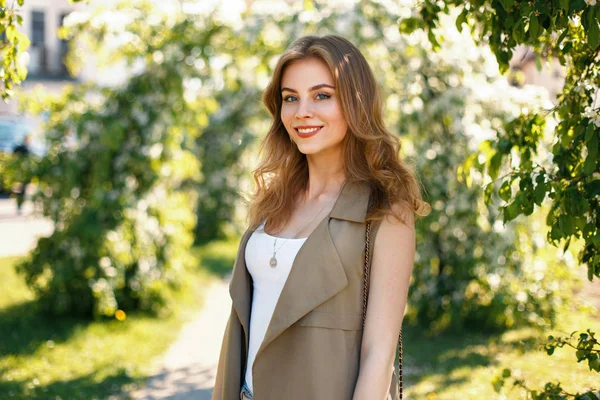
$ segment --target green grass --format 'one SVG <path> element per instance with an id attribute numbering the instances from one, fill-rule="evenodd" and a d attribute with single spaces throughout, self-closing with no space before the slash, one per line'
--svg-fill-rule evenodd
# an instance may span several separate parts
<path id="1" fill-rule="evenodd" d="M 0 294 L 0 399 L 98 399 L 127 397 L 121 394 L 143 383 L 145 378 L 152 374 L 154 362 L 177 337 L 183 323 L 191 318 L 202 304 L 202 290 L 211 280 L 226 273 L 228 262 L 230 270 L 236 253 L 230 242 L 212 244 L 194 250 L 195 255 L 202 256 L 201 266 L 194 274 L 193 290 L 179 294 L 178 301 L 181 306 L 172 316 L 160 319 L 141 314 L 128 314 L 124 321 L 88 321 L 70 318 L 53 318 L 36 313 L 36 300 L 14 268 L 19 258 L 0 258 L 0 280 L 2 287 Z"/>
<path id="2" fill-rule="evenodd" d="M 501 394 L 495 392 L 491 382 L 493 377 L 499 374 L 503 368 L 510 368 L 513 374 L 523 378 L 529 388 L 541 390 L 546 382 L 560 381 L 564 389 L 571 393 L 582 392 L 587 388 L 600 388 L 600 375 L 588 368 L 587 363 L 577 363 L 574 352 L 567 348 L 557 349 L 551 357 L 538 349 L 536 344 L 551 334 L 568 335 L 575 329 L 584 330 L 590 328 L 600 335 L 599 313 L 594 314 L 581 310 L 563 314 L 560 319 L 562 325 L 552 332 L 540 332 L 530 328 L 514 329 L 499 335 L 467 334 L 459 335 L 442 335 L 436 338 L 424 338 L 417 329 L 406 327 L 403 334 L 403 375 L 406 397 L 415 400 L 432 400 L 507 399 L 514 400 L 525 399 L 523 390 L 516 387 L 511 389 L 511 381 L 506 385 Z"/>
<path id="3" fill-rule="evenodd" d="M 226 275 L 231 272 L 235 259 L 237 250 L 239 245 L 240 237 L 233 237 L 227 239 L 214 241 L 198 247 L 194 248 L 194 255 L 199 258 L 202 268 L 211 275 L 223 278 Z"/>
<path id="4" fill-rule="evenodd" d="M 211 243 L 193 250 L 201 266 L 196 274 L 199 289 L 192 293 L 182 294 L 181 309 L 177 314 L 162 320 L 140 315 L 129 315 L 125 321 L 91 322 L 65 318 L 55 319 L 36 314 L 34 297 L 14 271 L 15 258 L 0 258 L 0 280 L 2 287 L 0 294 L 0 398 L 37 399 L 92 399 L 119 398 L 121 393 L 142 384 L 151 373 L 151 361 L 162 354 L 176 337 L 181 326 L 200 307 L 201 287 L 211 279 L 224 276 L 231 271 L 239 238 Z M 573 309 L 559 318 L 561 325 L 555 332 L 539 332 L 530 328 L 514 329 L 499 335 L 469 334 L 456 335 L 444 334 L 435 338 L 426 338 L 419 329 L 405 327 L 403 334 L 404 391 L 407 398 L 414 400 L 524 399 L 523 392 L 516 388 L 511 391 L 504 389 L 502 396 L 494 392 L 491 381 L 503 368 L 511 368 L 514 374 L 520 374 L 531 388 L 542 388 L 546 382 L 559 380 L 569 392 L 581 391 L 587 387 L 598 387 L 599 375 L 589 370 L 586 364 L 576 362 L 573 352 L 566 348 L 558 349 L 552 357 L 536 348 L 536 343 L 551 333 L 564 334 L 576 329 L 592 328 L 600 335 L 600 315 L 594 315 L 574 305 Z"/>

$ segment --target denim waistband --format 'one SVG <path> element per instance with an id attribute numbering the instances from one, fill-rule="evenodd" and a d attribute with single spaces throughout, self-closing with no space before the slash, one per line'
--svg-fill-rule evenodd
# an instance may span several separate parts
<path id="1" fill-rule="evenodd" d="M 253 394 L 252 392 L 247 385 L 245 381 L 240 392 L 240 400 L 254 399 L 253 398 Z M 387 400 L 392 400 L 392 397 L 390 393 L 388 393 Z"/>
<path id="2" fill-rule="evenodd" d="M 246 382 L 244 380 L 244 383 L 241 389 L 240 395 L 240 399 L 243 400 L 249 399 L 253 399 L 253 394 L 251 390 L 249 388 Z"/>

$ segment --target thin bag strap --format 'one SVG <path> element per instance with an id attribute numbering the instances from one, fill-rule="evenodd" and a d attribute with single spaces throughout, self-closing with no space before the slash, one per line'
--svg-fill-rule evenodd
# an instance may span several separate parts
<path id="1" fill-rule="evenodd" d="M 370 242 L 371 221 L 368 221 L 366 227 L 365 252 L 365 267 L 363 292 L 363 332 L 364 330 L 366 315 L 369 286 L 369 282 L 370 262 L 369 258 Z M 398 344 L 398 387 L 399 399 L 403 399 L 402 384 L 402 328 L 399 333 Z M 369 211 L 371 208 L 371 203 L 369 203 Z"/>

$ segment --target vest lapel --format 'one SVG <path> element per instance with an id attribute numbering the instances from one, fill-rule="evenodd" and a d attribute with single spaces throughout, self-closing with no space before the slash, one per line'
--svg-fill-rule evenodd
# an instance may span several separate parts
<path id="1" fill-rule="evenodd" d="M 245 337 L 245 349 L 248 349 L 249 341 L 249 323 L 251 310 L 252 294 L 252 279 L 247 269 L 245 259 L 245 251 L 246 245 L 250 237 L 255 230 L 247 229 L 241 238 L 237 256 L 233 267 L 232 276 L 229 287 L 230 295 L 232 299 L 232 304 L 238 316 L 241 325 L 242 325 Z"/>
<path id="2" fill-rule="evenodd" d="M 260 356 L 262 350 L 286 329 L 312 310 L 338 293 L 348 285 L 348 280 L 329 228 L 329 219 L 334 218 L 363 223 L 366 215 L 369 196 L 368 184 L 364 183 L 356 183 L 347 181 L 344 186 L 330 213 L 318 225 L 301 247 L 295 258 L 289 275 L 284 285 L 262 343 L 255 358 Z M 229 289 L 233 304 L 245 333 L 246 349 L 248 349 L 249 327 L 252 297 L 252 279 L 247 270 L 244 256 L 246 244 L 253 231 L 249 229 L 242 235 Z"/>

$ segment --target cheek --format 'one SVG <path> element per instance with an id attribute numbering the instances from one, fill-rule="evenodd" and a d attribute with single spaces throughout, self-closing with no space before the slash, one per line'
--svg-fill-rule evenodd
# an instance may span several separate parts
<path id="1" fill-rule="evenodd" d="M 326 111 L 328 120 L 335 124 L 336 130 L 339 130 L 341 134 L 347 130 L 347 122 L 345 119 L 341 109 L 338 104 L 332 107 Z"/>
<path id="2" fill-rule="evenodd" d="M 290 122 L 293 117 L 293 113 L 294 114 L 292 110 L 290 110 L 290 107 L 283 107 L 280 113 L 280 117 L 286 128 L 290 125 Z"/>
<path id="3" fill-rule="evenodd" d="M 325 105 L 321 110 L 322 115 L 332 121 L 338 122 L 344 119 L 342 112 L 341 107 L 337 101 L 333 101 Z"/>

